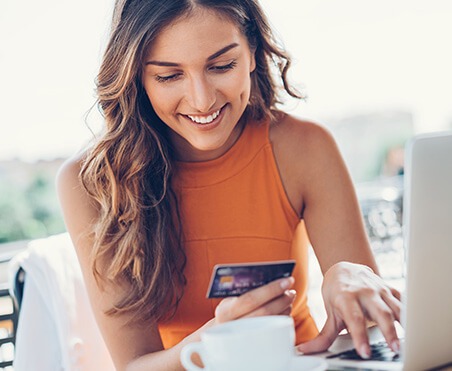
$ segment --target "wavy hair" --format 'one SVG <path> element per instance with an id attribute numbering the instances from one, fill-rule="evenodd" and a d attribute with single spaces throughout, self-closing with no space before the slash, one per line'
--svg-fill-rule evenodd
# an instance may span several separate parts
<path id="1" fill-rule="evenodd" d="M 272 116 L 272 112 L 280 101 L 279 94 L 283 89 L 291 96 L 300 98 L 299 94 L 289 86 L 286 75 L 291 59 L 276 41 L 263 11 L 256 0 L 116 0 L 110 37 L 97 78 L 97 102 L 105 121 L 105 129 L 87 154 L 83 163 L 80 176 L 83 186 L 99 207 L 99 216 L 93 225 L 92 270 L 99 285 L 106 283 L 119 285 L 124 288 L 122 296 L 107 313 L 114 314 L 128 313 L 133 319 L 161 321 L 170 318 L 176 309 L 186 283 L 184 275 L 185 257 L 182 240 L 182 229 L 178 212 L 176 196 L 171 188 L 172 166 L 173 159 L 166 126 L 156 115 L 142 85 L 144 59 L 149 48 L 162 30 L 177 19 L 188 16 L 199 7 L 215 11 L 233 21 L 247 38 L 250 48 L 255 54 L 256 68 L 251 75 L 251 90 L 249 103 L 244 113 L 245 118 L 258 121 Z"/>

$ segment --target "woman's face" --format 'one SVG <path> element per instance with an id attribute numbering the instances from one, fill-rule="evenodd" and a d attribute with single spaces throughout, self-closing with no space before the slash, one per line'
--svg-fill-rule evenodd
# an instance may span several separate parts
<path id="1" fill-rule="evenodd" d="M 254 54 L 251 52 L 246 38 L 234 23 L 212 11 L 200 9 L 192 15 L 178 20 L 164 29 L 155 40 L 145 59 L 143 79 L 144 88 L 157 115 L 171 129 L 171 140 L 176 149 L 177 158 L 186 161 L 202 161 L 219 157 L 231 147 L 240 134 L 241 128 L 237 124 L 248 103 L 251 83 L 250 74 L 255 68 Z"/>

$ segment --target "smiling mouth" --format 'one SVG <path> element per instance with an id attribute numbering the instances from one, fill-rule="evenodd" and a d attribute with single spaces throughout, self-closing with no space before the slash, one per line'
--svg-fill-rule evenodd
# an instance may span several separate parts
<path id="1" fill-rule="evenodd" d="M 186 115 L 186 117 L 187 117 L 195 123 L 200 124 L 209 124 L 213 122 L 220 114 L 223 107 L 219 109 L 211 114 L 206 116 L 192 115 Z"/>

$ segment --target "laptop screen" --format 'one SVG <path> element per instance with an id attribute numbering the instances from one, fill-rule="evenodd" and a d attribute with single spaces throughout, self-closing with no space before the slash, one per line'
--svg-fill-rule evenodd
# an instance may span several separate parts
<path id="1" fill-rule="evenodd" d="M 407 144 L 404 183 L 404 238 L 406 246 L 407 259 L 406 298 L 402 319 L 405 330 L 405 341 L 402 350 L 405 369 L 425 369 L 452 362 L 452 225 L 452 132 L 417 135 Z"/>

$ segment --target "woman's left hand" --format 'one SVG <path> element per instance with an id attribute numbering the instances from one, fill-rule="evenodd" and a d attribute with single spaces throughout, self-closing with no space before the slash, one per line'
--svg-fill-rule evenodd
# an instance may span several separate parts
<path id="1" fill-rule="evenodd" d="M 298 345 L 298 351 L 305 353 L 313 353 L 323 351 L 328 349 L 341 331 L 346 328 L 351 335 L 355 347 L 362 358 L 370 358 L 370 350 L 367 332 L 367 320 L 374 321 L 379 327 L 386 341 L 394 352 L 399 353 L 400 346 L 394 322 L 400 321 L 401 303 L 401 294 L 395 289 L 391 288 L 367 266 L 345 262 L 341 262 L 334 265 L 325 273 L 322 288 L 323 297 L 327 314 L 327 320 L 319 335 L 311 341 Z"/>

